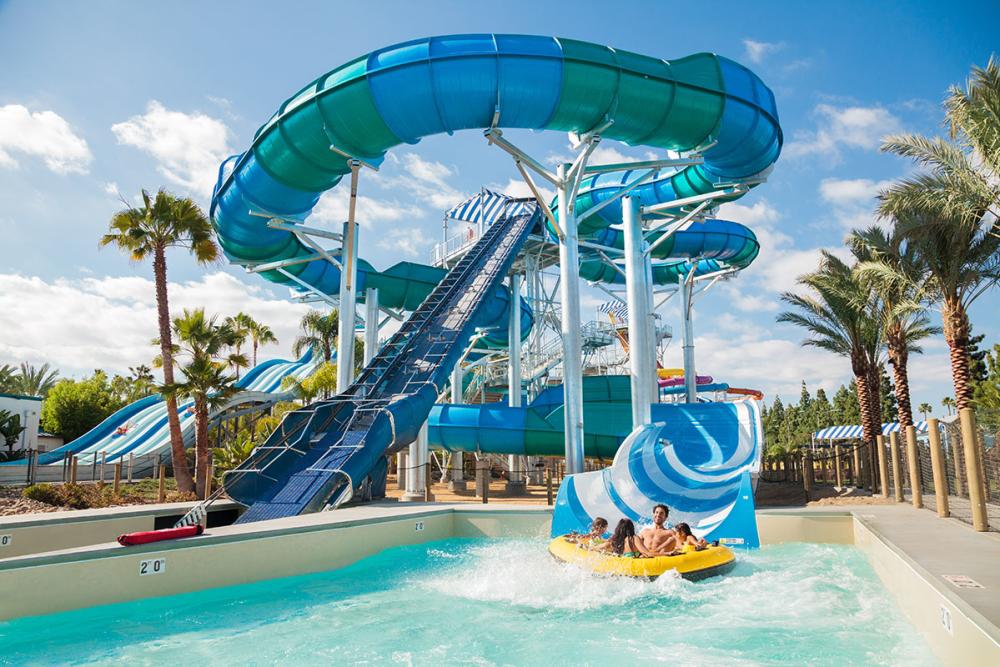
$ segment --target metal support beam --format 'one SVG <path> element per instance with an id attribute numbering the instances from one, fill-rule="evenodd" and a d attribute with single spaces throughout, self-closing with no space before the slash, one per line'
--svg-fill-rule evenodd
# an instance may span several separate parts
<path id="1" fill-rule="evenodd" d="M 651 289 L 651 266 L 645 248 L 641 222 L 638 211 L 638 202 L 630 195 L 622 199 L 625 258 L 625 267 L 628 310 L 629 352 L 632 402 L 632 429 L 651 423 L 651 405 L 656 398 L 655 340 L 652 334 L 650 305 Z"/>
<path id="2" fill-rule="evenodd" d="M 683 360 L 686 402 L 694 404 L 697 400 L 697 393 L 693 333 L 691 292 L 693 287 L 693 279 L 694 268 L 687 276 L 683 275 L 679 276 L 679 286 L 682 298 L 681 307 L 681 313 L 683 325 Z"/>
<path id="3" fill-rule="evenodd" d="M 723 189 L 657 204 L 643 207 L 643 214 L 665 214 L 670 215 L 670 211 L 687 206 L 697 204 L 707 200 L 712 200 L 723 197 L 728 197 L 743 194 L 749 189 L 740 185 L 735 187 Z"/>
<path id="4" fill-rule="evenodd" d="M 712 200 L 706 200 L 698 205 L 683 217 L 674 222 L 665 222 L 652 228 L 648 235 L 650 236 L 663 227 L 667 227 L 660 237 L 647 248 L 645 252 L 650 255 L 652 255 L 653 250 L 671 237 L 676 232 L 682 229 L 687 225 L 703 210 L 711 204 Z"/>
<path id="5" fill-rule="evenodd" d="M 508 403 L 510 407 L 521 407 L 521 340 L 520 336 L 521 322 L 521 275 L 513 274 L 509 279 L 511 296 L 508 335 L 509 360 L 508 365 Z M 514 455 L 509 455 L 508 460 L 509 473 L 507 487 L 509 492 L 523 492 L 525 486 L 521 470 L 524 466 L 520 456 Z"/>
<path id="6" fill-rule="evenodd" d="M 430 480 L 425 479 L 428 459 L 428 428 L 426 420 L 420 428 L 416 439 L 409 445 L 407 459 L 406 482 L 406 490 L 400 500 L 404 502 L 422 502 L 425 498 L 425 489 Z"/>
<path id="7" fill-rule="evenodd" d="M 344 223 L 342 259 L 343 268 L 340 279 L 340 314 L 338 326 L 337 393 L 345 392 L 354 379 L 354 348 L 356 308 L 357 256 L 357 224 L 355 220 L 359 171 L 362 163 L 353 159 L 350 163 L 351 172 L 350 195 L 348 211 L 348 220 Z"/>
<path id="8" fill-rule="evenodd" d="M 562 164 L 558 169 L 558 217 L 564 228 L 565 239 L 559 244 L 561 297 L 562 305 L 561 332 L 563 352 L 563 365 L 566 471 L 571 474 L 583 472 L 584 458 L 584 437 L 582 379 L 582 354 L 580 333 L 579 255 L 578 230 L 575 218 L 568 205 L 569 198 L 576 195 L 567 188 L 566 165 Z"/>
<path id="9" fill-rule="evenodd" d="M 454 491 L 466 491 L 466 483 L 464 479 L 464 469 L 463 452 L 457 451 L 452 453 L 451 458 L 451 465 L 452 467 L 449 484 L 449 490 Z M 461 362 L 457 362 L 454 367 L 451 374 L 451 404 L 461 404 L 463 401 L 462 390 L 463 374 Z"/>
<path id="10" fill-rule="evenodd" d="M 378 288 L 367 288 L 365 295 L 365 313 L 364 336 L 364 364 L 366 366 L 376 354 L 378 349 L 379 317 L 378 292 Z"/>
<path id="11" fill-rule="evenodd" d="M 316 296 L 321 300 L 334 307 L 338 307 L 338 301 L 317 289 L 297 276 L 287 271 L 283 268 L 278 268 L 277 271 L 289 279 L 298 284 L 308 291 Z"/>

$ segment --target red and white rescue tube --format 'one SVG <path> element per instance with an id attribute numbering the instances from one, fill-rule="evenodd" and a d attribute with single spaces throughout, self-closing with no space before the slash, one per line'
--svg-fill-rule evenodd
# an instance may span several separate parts
<path id="1" fill-rule="evenodd" d="M 204 527 L 199 524 L 191 526 L 187 526 L 149 531 L 143 531 L 120 535 L 116 540 L 123 546 L 132 546 L 151 543 L 160 541 L 191 537 L 201 535 L 204 531 Z"/>

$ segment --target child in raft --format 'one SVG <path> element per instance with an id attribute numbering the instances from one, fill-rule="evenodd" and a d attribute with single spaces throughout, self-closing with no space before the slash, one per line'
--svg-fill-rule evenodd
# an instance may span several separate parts
<path id="1" fill-rule="evenodd" d="M 619 521 L 610 540 L 599 546 L 594 550 L 609 552 L 617 556 L 635 558 L 650 557 L 654 555 L 647 551 L 641 539 L 636 535 L 634 523 L 630 519 L 624 518 Z"/>
<path id="2" fill-rule="evenodd" d="M 587 534 L 571 533 L 565 537 L 566 541 L 578 544 L 583 547 L 588 548 L 592 548 L 604 542 L 603 534 L 607 531 L 608 525 L 607 520 L 601 517 L 595 517 Z"/>
<path id="3" fill-rule="evenodd" d="M 708 544 L 705 539 L 696 538 L 692 533 L 688 523 L 681 522 L 673 527 L 677 535 L 677 547 L 674 553 L 676 554 L 683 553 L 685 547 L 692 546 L 697 550 L 707 548 Z"/>

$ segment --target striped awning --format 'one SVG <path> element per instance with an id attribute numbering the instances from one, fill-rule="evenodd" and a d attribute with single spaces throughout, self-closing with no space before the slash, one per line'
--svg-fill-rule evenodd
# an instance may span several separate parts
<path id="1" fill-rule="evenodd" d="M 863 429 L 861 425 L 841 425 L 824 428 L 812 434 L 815 439 L 832 440 L 837 440 L 860 439 L 863 434 Z M 881 431 L 883 435 L 888 435 L 891 433 L 900 431 L 900 426 L 899 422 L 892 422 L 890 423 L 883 423 Z M 926 421 L 918 421 L 914 423 L 917 432 L 927 432 L 928 428 Z"/>
<path id="2" fill-rule="evenodd" d="M 518 201 L 514 198 L 483 188 L 480 193 L 459 204 L 446 212 L 446 217 L 471 223 L 478 223 L 482 222 L 489 226 L 503 215 L 514 215 L 528 210 L 535 202 Z"/>

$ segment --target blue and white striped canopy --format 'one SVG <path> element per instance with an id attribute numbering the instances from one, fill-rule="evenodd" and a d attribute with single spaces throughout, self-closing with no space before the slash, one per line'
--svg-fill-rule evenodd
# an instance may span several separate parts
<path id="1" fill-rule="evenodd" d="M 841 425 L 828 427 L 815 432 L 812 436 L 816 439 L 831 440 L 860 439 L 863 434 L 863 429 L 861 425 Z M 901 428 L 899 422 L 892 422 L 882 424 L 881 434 L 888 435 L 893 432 L 898 432 Z M 917 432 L 927 432 L 928 426 L 926 421 L 918 421 L 914 423 Z"/>
<path id="2" fill-rule="evenodd" d="M 514 215 L 528 210 L 534 203 L 514 200 L 514 198 L 483 188 L 480 193 L 459 204 L 446 212 L 446 217 L 457 220 L 473 223 L 485 222 L 489 226 L 504 214 Z"/>

